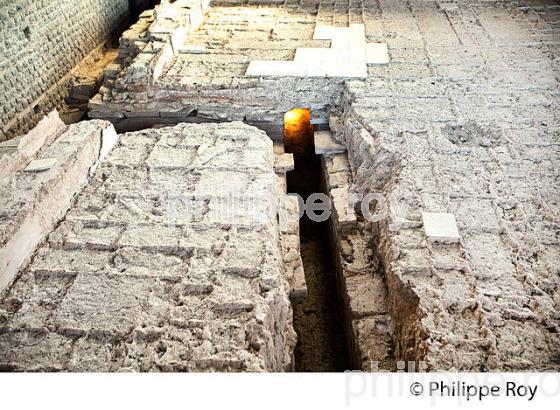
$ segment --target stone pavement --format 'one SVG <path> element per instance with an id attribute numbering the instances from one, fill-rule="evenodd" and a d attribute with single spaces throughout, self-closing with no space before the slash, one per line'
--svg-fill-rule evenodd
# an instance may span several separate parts
<path id="1" fill-rule="evenodd" d="M 280 236 L 287 237 L 285 226 L 280 230 L 276 213 L 285 196 L 274 171 L 274 157 L 271 141 L 264 132 L 240 123 L 187 125 L 124 134 L 65 217 L 39 249 L 28 268 L 22 272 L 0 301 L 0 368 L 4 370 L 45 371 L 279 371 L 291 369 L 295 338 L 289 299 L 290 283 L 284 276 L 285 265 Z"/>
<path id="2" fill-rule="evenodd" d="M 391 216 L 379 224 L 378 243 L 385 268 L 395 332 L 396 356 L 403 360 L 425 361 L 428 369 L 450 370 L 543 370 L 560 368 L 560 294 L 558 220 L 559 139 L 558 50 L 559 45 L 558 4 L 552 1 L 470 2 L 380 1 L 369 9 L 377 18 L 377 32 L 388 44 L 392 63 L 387 67 L 370 67 L 366 82 L 348 81 L 339 121 L 332 120 L 338 138 L 347 145 L 357 192 L 382 192 L 390 201 Z M 421 212 L 452 212 L 457 220 L 461 243 L 449 244 L 427 240 L 422 224 Z"/>

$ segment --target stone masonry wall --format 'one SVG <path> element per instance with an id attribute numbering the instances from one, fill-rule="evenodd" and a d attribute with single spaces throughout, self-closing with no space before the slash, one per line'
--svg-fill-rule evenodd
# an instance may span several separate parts
<path id="1" fill-rule="evenodd" d="M 287 239 L 275 212 L 286 196 L 280 189 L 272 142 L 261 130 L 239 123 L 224 124 L 187 124 L 120 135 L 117 144 L 99 167 L 66 216 L 37 251 L 31 263 L 0 297 L 0 370 L 43 371 L 282 371 L 291 370 L 295 337 L 282 252 L 280 234 Z M 100 122 L 81 122 L 92 127 Z M 285 215 L 290 222 L 295 215 Z"/>
<path id="2" fill-rule="evenodd" d="M 28 130 L 47 113 L 56 107 L 60 107 L 65 94 L 66 82 L 63 78 L 79 61 L 93 49 L 108 38 L 111 34 L 128 15 L 128 0 L 61 0 L 57 1 L 41 0 L 1 0 L 0 5 L 0 141 L 22 134 Z"/>

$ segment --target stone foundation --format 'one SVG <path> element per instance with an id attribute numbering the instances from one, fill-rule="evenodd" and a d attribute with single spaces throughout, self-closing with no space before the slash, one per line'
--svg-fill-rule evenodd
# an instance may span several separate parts
<path id="1" fill-rule="evenodd" d="M 295 261 L 282 255 L 289 234 L 298 242 L 297 231 L 278 225 L 277 212 L 286 199 L 274 170 L 275 159 L 271 140 L 261 131 L 240 123 L 180 126 L 123 134 L 67 214 L 36 252 L 29 267 L 23 270 L 2 297 L 0 305 L 0 369 L 23 371 L 284 371 L 292 369 L 295 342 L 289 298 L 294 276 L 287 267 Z M 75 134 L 73 127 L 59 138 L 71 146 L 88 135 L 84 128 L 96 126 L 97 122 L 85 122 L 80 126 L 84 133 Z M 287 220 L 297 220 L 297 210 L 287 207 Z M 276 168 L 281 175 L 286 169 Z"/>

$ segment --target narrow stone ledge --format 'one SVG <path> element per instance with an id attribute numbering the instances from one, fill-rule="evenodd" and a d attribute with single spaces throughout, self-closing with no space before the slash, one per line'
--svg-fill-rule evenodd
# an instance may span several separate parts
<path id="1" fill-rule="evenodd" d="M 35 164 L 49 161 L 49 166 L 34 167 L 33 172 L 18 170 L 6 179 L 0 189 L 1 208 L 7 211 L 0 219 L 2 226 L 0 237 L 1 248 L 0 253 L 0 289 L 4 289 L 13 279 L 20 268 L 26 264 L 38 245 L 51 231 L 55 224 L 69 209 L 72 199 L 88 181 L 90 173 L 111 148 L 109 135 L 116 135 L 112 125 L 104 121 L 92 121 L 73 125 L 46 149 L 42 150 Z M 51 130 L 60 130 L 56 114 L 47 121 L 53 121 Z M 45 126 L 44 122 L 39 129 Z M 28 135 L 34 135 L 33 131 Z"/>
<path id="2" fill-rule="evenodd" d="M 42 150 L 46 148 L 68 128 L 61 120 L 57 111 L 55 110 L 42 119 L 34 128 L 25 135 L 19 138 L 16 145 L 7 154 L 0 157 L 0 182 L 15 172 L 23 168 Z"/>
<path id="3" fill-rule="evenodd" d="M 280 173 L 285 174 L 286 172 L 294 170 L 294 161 L 293 154 L 289 153 L 284 153 L 286 154 L 276 155 L 275 158 L 274 169 L 276 173 Z"/>
<path id="4" fill-rule="evenodd" d="M 279 229 L 284 265 L 284 270 L 285 278 L 289 285 L 290 291 L 290 298 L 293 300 L 303 300 L 307 295 L 307 287 L 300 249 L 299 224 L 299 202 L 297 196 L 288 195 L 284 195 L 280 198 L 279 207 Z"/>
<path id="5" fill-rule="evenodd" d="M 334 211 L 329 219 L 331 245 L 337 277 L 339 291 L 342 296 L 350 358 L 353 368 L 368 371 L 390 371 L 396 368 L 393 347 L 393 328 L 389 310 L 389 303 L 385 278 L 377 270 L 373 250 L 368 249 L 371 243 L 371 234 L 366 231 L 349 204 L 349 191 L 353 179 L 345 152 L 320 156 L 322 161 L 323 182 L 333 204 Z M 344 174 L 344 178 L 340 178 L 340 174 Z"/>

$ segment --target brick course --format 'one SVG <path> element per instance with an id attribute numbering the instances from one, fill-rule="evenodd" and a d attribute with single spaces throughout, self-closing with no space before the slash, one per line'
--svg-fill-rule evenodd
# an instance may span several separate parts
<path id="1" fill-rule="evenodd" d="M 66 81 L 61 80 L 78 62 L 103 41 L 107 40 L 128 15 L 128 0 L 61 0 L 56 2 L 45 0 L 28 0 L 6 1 L 2 0 L 0 7 L 0 141 L 25 133 L 48 112 L 61 106 L 66 92 Z"/>

